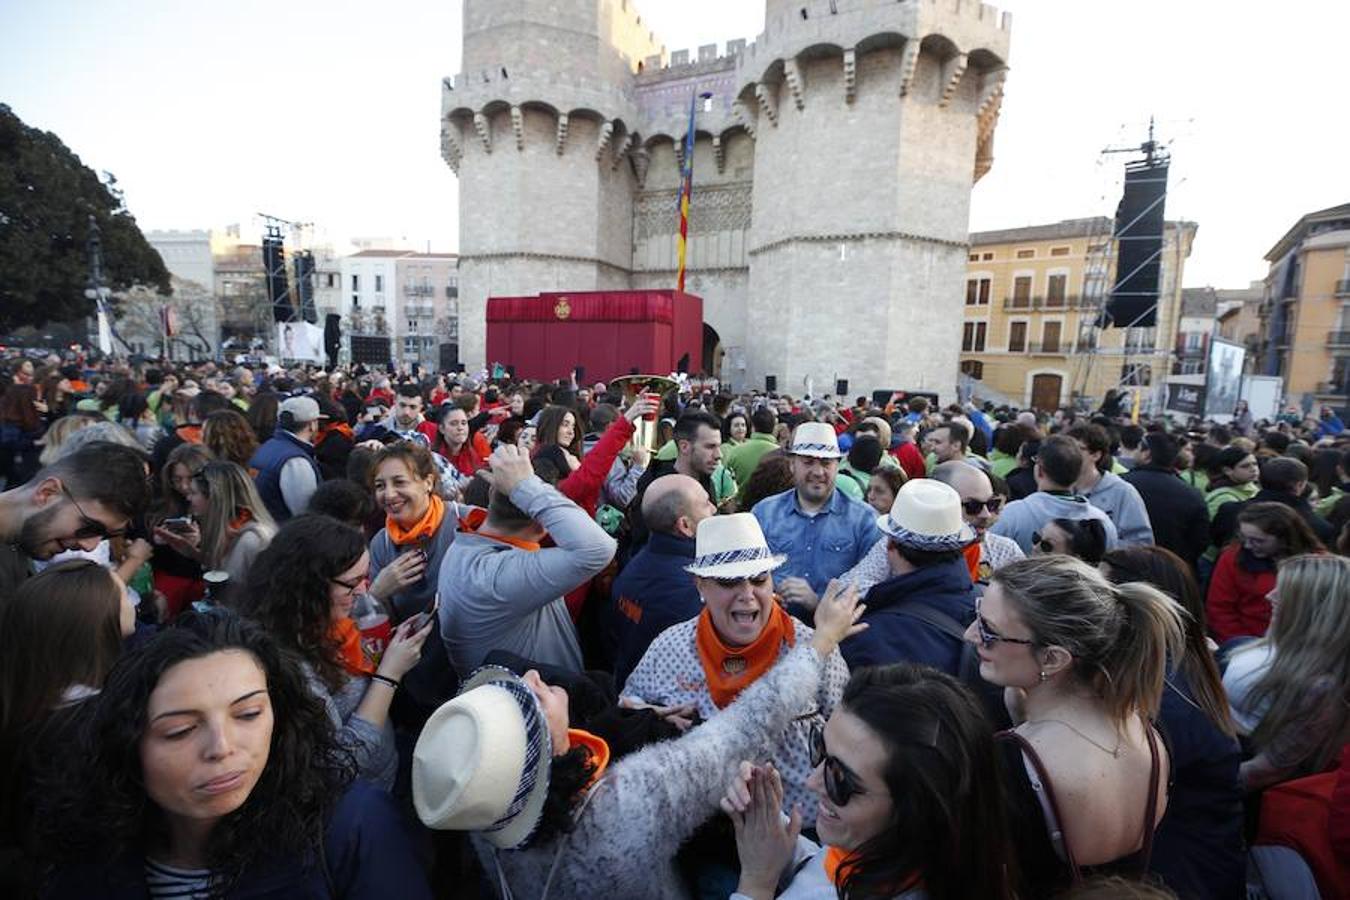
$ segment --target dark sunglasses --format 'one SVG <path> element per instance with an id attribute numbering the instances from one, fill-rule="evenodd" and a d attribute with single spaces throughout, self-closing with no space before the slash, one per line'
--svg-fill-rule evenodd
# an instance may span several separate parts
<path id="1" fill-rule="evenodd" d="M 746 581 L 755 586 L 763 585 L 770 577 L 768 572 L 749 577 L 727 578 L 716 578 L 712 579 L 721 587 L 731 589 L 738 587 Z"/>
<path id="2" fill-rule="evenodd" d="M 962 507 L 965 513 L 972 516 L 980 514 L 981 509 L 986 509 L 992 514 L 997 514 L 1004 502 L 1004 498 L 996 495 L 983 502 L 973 499 L 962 501 Z"/>
<path id="3" fill-rule="evenodd" d="M 837 758 L 827 753 L 823 734 L 823 726 L 817 724 L 812 727 L 810 734 L 810 761 L 813 768 L 823 766 L 823 780 L 827 796 L 836 807 L 844 807 L 853 796 L 868 793 L 857 784 L 856 779 Z"/>
<path id="4" fill-rule="evenodd" d="M 1043 538 L 1039 531 L 1034 531 L 1031 538 L 1032 546 L 1040 550 L 1044 553 L 1052 553 L 1056 552 L 1054 547 L 1049 540 Z"/>
<path id="5" fill-rule="evenodd" d="M 75 507 L 81 519 L 81 523 L 71 537 L 76 540 L 95 538 L 106 539 L 112 539 L 122 537 L 126 533 L 125 529 L 111 530 L 102 522 L 89 516 L 82 508 L 69 489 L 62 485 L 62 490 L 66 497 Z"/>
<path id="6" fill-rule="evenodd" d="M 977 597 L 975 605 L 976 612 L 975 621 L 978 635 L 982 646 L 986 649 L 990 649 L 999 642 L 1032 646 L 1037 642 L 1033 640 L 1008 637 L 1000 634 L 989 627 L 987 622 L 980 613 L 980 602 Z"/>

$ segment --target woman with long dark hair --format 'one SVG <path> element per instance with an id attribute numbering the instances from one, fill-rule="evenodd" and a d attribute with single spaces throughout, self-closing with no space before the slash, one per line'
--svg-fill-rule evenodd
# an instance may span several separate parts
<path id="1" fill-rule="evenodd" d="M 341 743 L 355 754 L 359 774 L 386 788 L 392 786 L 397 766 L 393 729 L 388 720 L 390 704 L 403 676 L 419 661 L 422 647 L 436 622 L 406 621 L 396 630 L 377 667 L 365 656 L 352 612 L 359 593 L 369 585 L 370 556 L 361 532 L 325 516 L 302 516 L 287 522 L 253 564 L 239 611 L 261 622 L 283 647 L 299 656 L 312 693 L 322 702 Z"/>
<path id="2" fill-rule="evenodd" d="M 21 897 L 33 892 L 37 878 L 37 848 L 31 832 L 31 811 L 38 796 L 37 782 L 40 774 L 51 769 L 53 756 L 70 742 L 73 730 L 89 715 L 89 699 L 97 696 L 122 649 L 123 640 L 135 630 L 135 612 L 122 582 L 108 569 L 91 560 L 80 559 L 57 563 L 30 579 L 0 605 L 0 858 L 0 896 Z"/>
<path id="3" fill-rule="evenodd" d="M 430 897 L 425 880 L 397 810 L 383 793 L 352 779 L 351 759 L 336 741 L 321 704 L 312 695 L 300 670 L 264 629 L 226 611 L 187 615 L 117 664 L 94 707 L 90 723 L 70 749 L 65 770 L 43 787 L 40 835 L 58 861 L 47 896 L 57 898 L 177 896 L 188 897 L 267 896 L 322 898 Z"/>
<path id="4" fill-rule="evenodd" d="M 849 680 L 842 700 L 822 730 L 813 735 L 811 790 L 819 796 L 817 828 L 823 847 L 797 838 L 799 814 L 784 822 L 781 815 L 782 785 L 777 771 L 745 762 L 721 803 L 735 827 L 741 870 L 736 900 L 872 900 L 876 898 L 923 898 L 927 900 L 1011 900 L 1015 881 L 1015 862 L 1002 802 L 1003 789 L 992 731 L 978 700 L 951 676 L 928 668 L 904 664 L 862 669 Z M 791 882 L 779 894 L 777 889 L 785 873 L 792 872 Z"/>
<path id="5" fill-rule="evenodd" d="M 1167 815 L 1159 827 L 1150 869 L 1182 896 L 1226 900 L 1241 896 L 1246 871 L 1242 831 L 1242 800 L 1237 781 L 1241 753 L 1218 667 L 1208 641 L 1203 598 L 1188 565 L 1180 557 L 1161 546 L 1140 545 L 1116 549 L 1106 554 L 1099 567 L 1112 583 L 1142 582 L 1153 585 L 1171 597 L 1186 611 L 1184 653 L 1172 661 L 1161 703 L 1160 722 L 1168 741 L 1174 776 Z"/>

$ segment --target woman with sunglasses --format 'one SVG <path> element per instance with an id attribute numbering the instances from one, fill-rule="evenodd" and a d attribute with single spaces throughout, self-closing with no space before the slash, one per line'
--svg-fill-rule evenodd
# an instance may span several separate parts
<path id="1" fill-rule="evenodd" d="M 1148 870 L 1154 832 L 1166 809 L 1171 760 L 1151 722 L 1158 714 L 1169 660 L 1182 658 L 1185 637 L 1178 605 L 1155 587 L 1140 583 L 1112 585 L 1099 571 L 1069 556 L 1053 555 L 1018 561 L 995 571 L 965 638 L 977 647 L 983 680 L 1005 688 L 1005 700 L 1015 728 L 1000 735 L 1009 801 L 1009 821 L 1025 823 L 1015 835 L 1023 881 L 1021 896 L 1044 897 L 1099 870 L 1139 873 Z"/>
<path id="2" fill-rule="evenodd" d="M 1049 521 L 1032 535 L 1032 555 L 1061 554 L 1079 559 L 1091 565 L 1098 565 L 1106 552 L 1107 536 L 1102 523 L 1094 519 L 1077 519 L 1057 518 Z"/>
<path id="3" fill-rule="evenodd" d="M 788 614 L 775 598 L 772 573 L 787 557 L 771 554 L 758 520 L 748 512 L 703 519 L 697 528 L 695 558 L 687 568 L 705 607 L 697 617 L 670 627 L 655 638 L 623 686 L 621 699 L 634 706 L 693 708 L 705 722 L 729 706 L 743 690 L 770 670 L 796 646 L 811 642 L 812 629 Z M 764 748 L 784 776 L 788 803 L 803 808 L 808 828 L 815 823 L 815 810 L 808 787 L 811 728 L 823 723 L 838 702 L 848 677 L 848 667 L 838 650 L 830 655 L 813 704 L 798 716 L 773 746 Z"/>
<path id="4" fill-rule="evenodd" d="M 797 810 L 786 822 L 781 812 L 783 787 L 776 769 L 744 762 L 721 803 L 734 822 L 741 873 L 734 900 L 817 900 L 891 898 L 910 900 L 1007 900 L 1013 896 L 1015 864 L 1003 807 L 999 765 L 990 725 L 975 697 L 951 676 L 908 663 L 864 669 L 854 674 L 828 723 L 813 730 L 810 787 L 817 798 L 819 845 L 799 836 L 801 817 Z M 787 875 L 791 878 L 780 894 L 777 889 Z"/>
<path id="5" fill-rule="evenodd" d="M 365 655 L 360 633 L 350 615 L 359 596 L 369 585 L 370 556 L 361 532 L 324 516 L 300 516 L 284 525 L 253 565 L 240 611 L 262 623 L 282 647 L 299 655 L 311 692 L 323 703 L 341 744 L 354 753 L 360 775 L 387 789 L 393 784 L 397 763 L 393 728 L 388 719 L 390 705 L 404 675 L 418 663 L 423 645 L 434 626 L 434 617 L 424 622 L 415 617 L 398 626 L 376 667 Z"/>

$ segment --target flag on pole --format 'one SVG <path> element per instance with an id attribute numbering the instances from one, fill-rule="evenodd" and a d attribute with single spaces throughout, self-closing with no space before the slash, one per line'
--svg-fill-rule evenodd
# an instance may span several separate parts
<path id="1" fill-rule="evenodd" d="M 161 331 L 164 337 L 169 338 L 176 336 L 178 332 L 177 325 L 177 317 L 174 309 L 166 304 L 160 308 Z"/>
<path id="2" fill-rule="evenodd" d="M 688 226 L 688 218 L 692 189 L 692 176 L 695 139 L 695 123 L 698 95 L 697 90 L 692 94 L 687 134 L 685 138 L 681 188 L 679 199 L 679 211 L 680 217 L 677 256 L 677 290 L 684 292 L 687 252 Z"/>

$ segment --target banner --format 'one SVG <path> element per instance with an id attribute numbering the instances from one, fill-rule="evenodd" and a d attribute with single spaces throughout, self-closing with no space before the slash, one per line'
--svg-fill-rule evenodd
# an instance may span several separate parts
<path id="1" fill-rule="evenodd" d="M 1205 388 L 1201 385 L 1196 385 L 1168 383 L 1165 407 L 1165 411 L 1172 412 L 1182 415 L 1200 417 L 1204 409 Z"/>
<path id="2" fill-rule="evenodd" d="M 1240 398 L 1246 350 L 1243 346 L 1217 338 L 1211 341 L 1206 366 L 1204 417 L 1225 423 L 1231 417 Z"/>
<path id="3" fill-rule="evenodd" d="M 277 324 L 277 354 L 282 360 L 321 363 L 324 353 L 324 328 L 315 324 L 300 321 Z"/>

